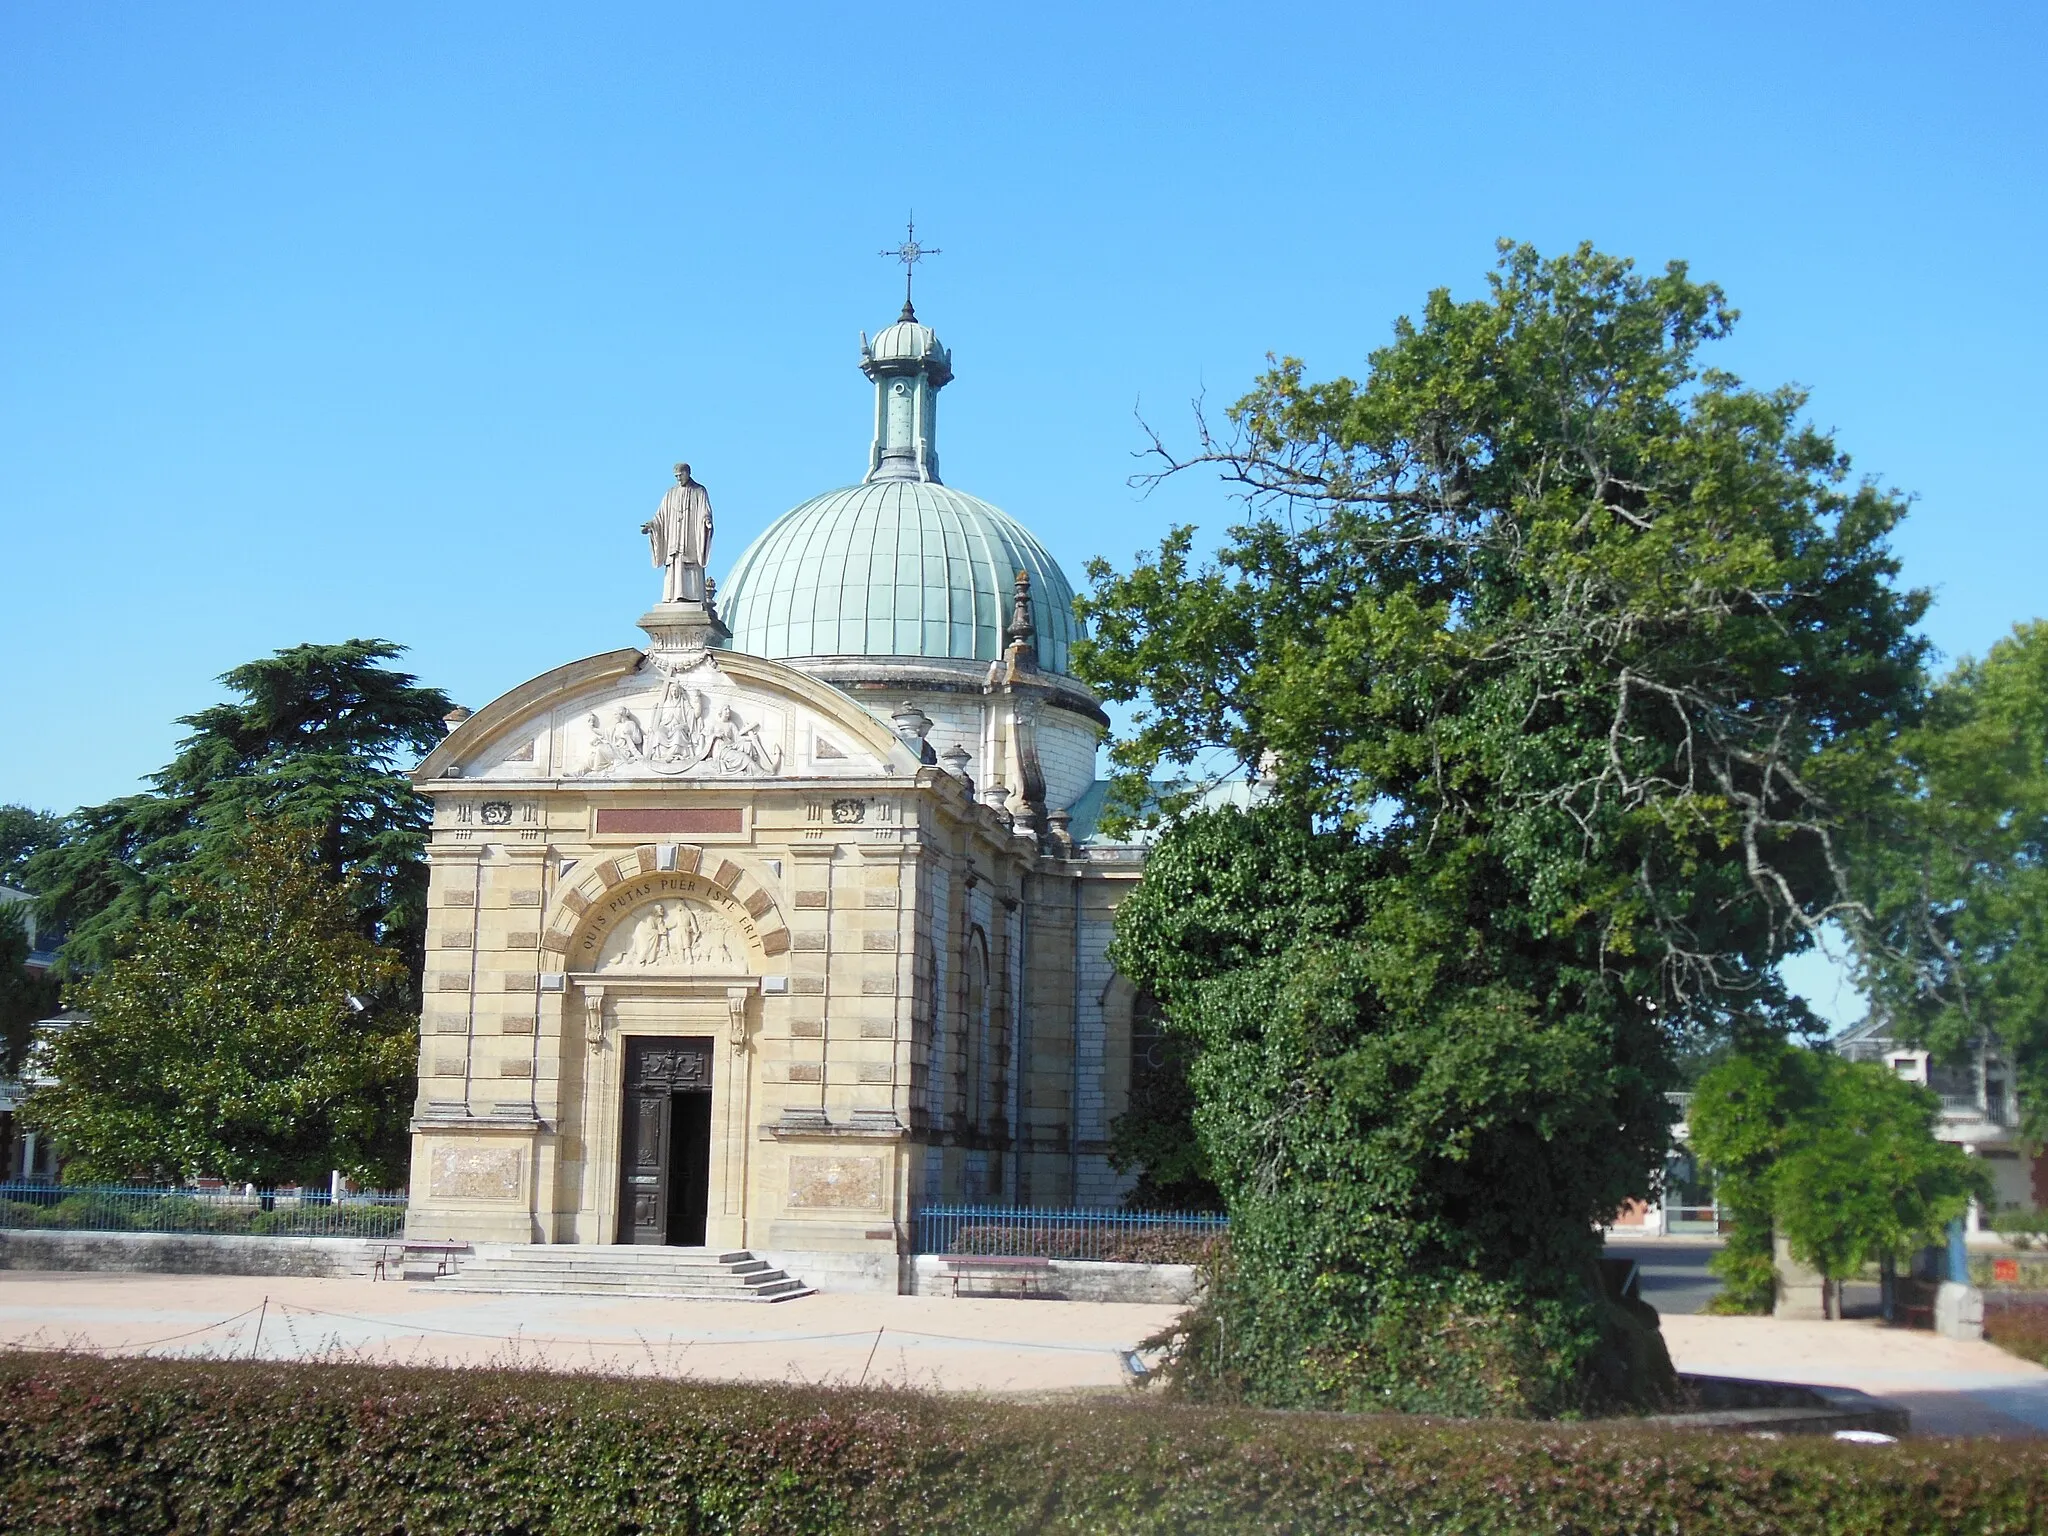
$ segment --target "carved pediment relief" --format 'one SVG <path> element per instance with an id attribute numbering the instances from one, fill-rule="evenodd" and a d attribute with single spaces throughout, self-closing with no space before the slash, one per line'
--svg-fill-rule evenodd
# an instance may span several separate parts
<path id="1" fill-rule="evenodd" d="M 709 660 L 687 670 L 657 671 L 659 687 L 591 711 L 568 728 L 568 773 L 577 777 L 750 778 L 780 775 L 787 753 L 788 713 L 741 694 Z"/>
<path id="2" fill-rule="evenodd" d="M 862 729 L 760 679 L 740 680 L 707 651 L 677 656 L 657 654 L 635 669 L 593 680 L 581 689 L 557 691 L 542 709 L 510 718 L 464 765 L 461 776 L 472 780 L 721 781 L 775 778 L 861 777 L 882 773 L 889 754 L 863 739 Z M 743 670 L 771 666 L 752 658 L 727 658 Z"/>

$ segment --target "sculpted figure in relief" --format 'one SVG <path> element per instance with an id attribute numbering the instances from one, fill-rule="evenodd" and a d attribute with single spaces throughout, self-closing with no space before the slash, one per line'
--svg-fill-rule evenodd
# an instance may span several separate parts
<path id="1" fill-rule="evenodd" d="M 610 961 L 600 961 L 599 968 L 626 967 L 642 970 L 710 970 L 733 973 L 743 968 L 734 951 L 730 929 L 717 915 L 688 902 L 661 902 L 642 911 L 619 939 Z"/>
<path id="2" fill-rule="evenodd" d="M 658 904 L 641 919 L 628 954 L 628 962 L 643 969 L 668 963 L 675 954 L 677 927 L 665 904 Z"/>
<path id="3" fill-rule="evenodd" d="M 779 745 L 771 746 L 762 740 L 759 723 L 743 725 L 730 706 L 722 706 L 710 730 L 705 756 L 714 759 L 719 772 L 743 776 L 759 773 L 773 775 L 779 771 L 782 753 Z"/>
<path id="4" fill-rule="evenodd" d="M 590 757 L 584 772 L 589 775 L 605 772 L 615 766 L 615 759 L 610 747 L 605 730 L 599 716 L 594 712 L 587 716 L 586 723 L 591 735 Z"/>
<path id="5" fill-rule="evenodd" d="M 689 463 L 675 465 L 677 484 L 666 492 L 654 517 L 641 528 L 649 537 L 653 565 L 664 570 L 663 602 L 703 602 L 705 598 L 705 571 L 709 561 L 713 526 L 712 512 L 706 488 L 693 480 Z"/>
<path id="6" fill-rule="evenodd" d="M 654 713 L 655 740 L 649 756 L 657 766 L 678 765 L 669 771 L 680 772 L 704 756 L 704 717 L 707 707 L 705 697 L 687 688 L 678 676 L 669 676 Z"/>
<path id="7" fill-rule="evenodd" d="M 608 725 L 595 712 L 584 717 L 591 741 L 579 777 L 640 772 L 676 778 L 700 769 L 700 776 L 757 776 L 778 774 L 783 762 L 782 746 L 764 739 L 761 722 L 745 722 L 729 704 L 714 707 L 708 695 L 688 688 L 679 677 L 670 675 L 653 707 L 651 731 L 629 707 L 616 708 Z"/>
<path id="8" fill-rule="evenodd" d="M 614 756 L 620 762 L 636 761 L 644 755 L 645 731 L 639 719 L 628 709 L 621 707 L 615 713 L 609 739 Z"/>

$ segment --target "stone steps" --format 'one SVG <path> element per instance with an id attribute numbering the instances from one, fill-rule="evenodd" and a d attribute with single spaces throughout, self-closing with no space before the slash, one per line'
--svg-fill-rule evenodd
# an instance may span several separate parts
<path id="1" fill-rule="evenodd" d="M 530 1248 L 490 1253 L 464 1263 L 457 1272 L 432 1282 L 440 1290 L 497 1294 L 581 1294 L 627 1297 L 777 1301 L 813 1294 L 811 1288 L 744 1250 L 724 1252 L 619 1246 L 536 1245 Z"/>

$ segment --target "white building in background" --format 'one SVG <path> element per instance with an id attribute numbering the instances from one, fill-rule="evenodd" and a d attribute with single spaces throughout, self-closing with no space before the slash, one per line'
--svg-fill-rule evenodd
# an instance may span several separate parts
<path id="1" fill-rule="evenodd" d="M 1996 1052 L 1979 1045 L 1966 1061 L 1950 1064 L 1934 1061 L 1926 1050 L 1899 1043 L 1886 1023 L 1872 1018 L 1833 1040 L 1833 1047 L 1845 1060 L 1880 1063 L 1904 1080 L 1932 1089 L 1942 1101 L 1936 1137 L 1959 1146 L 1986 1166 L 1995 1184 L 1994 1206 L 1988 1211 L 1973 1206 L 1967 1220 L 1968 1233 L 1989 1232 L 1989 1218 L 2003 1211 L 2048 1207 L 2048 1150 L 2032 1146 L 2023 1136 L 2009 1064 Z M 1683 1112 L 1690 1095 L 1674 1094 L 1682 1118 L 1673 1126 L 1673 1149 L 1667 1161 L 1662 1197 L 1655 1203 L 1633 1202 L 1618 1213 L 1609 1230 L 1614 1236 L 1710 1234 L 1718 1229 L 1710 1181 L 1689 1154 Z"/>
<path id="2" fill-rule="evenodd" d="M 2021 1133 L 2018 1105 L 2010 1066 L 1998 1052 L 1979 1042 L 1966 1060 L 1948 1065 L 1934 1060 L 1927 1051 L 1898 1042 L 1888 1023 L 1875 1017 L 1837 1037 L 1834 1049 L 1847 1060 L 1882 1063 L 1903 1079 L 1932 1089 L 1941 1099 L 1941 1113 L 1936 1134 L 1983 1162 L 1995 1182 L 1995 1212 L 2048 1206 L 2048 1152 L 2030 1145 Z M 1972 1208 L 1967 1224 L 1975 1233 L 1991 1213 Z"/>

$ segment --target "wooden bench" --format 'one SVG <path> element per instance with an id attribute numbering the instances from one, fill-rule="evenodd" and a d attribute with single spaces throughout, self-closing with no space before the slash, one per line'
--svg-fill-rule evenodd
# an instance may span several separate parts
<path id="1" fill-rule="evenodd" d="M 951 1280 L 953 1297 L 961 1296 L 962 1281 L 971 1284 L 980 1282 L 991 1288 L 980 1291 L 969 1290 L 968 1295 L 1006 1295 L 1028 1297 L 1046 1297 L 1045 1282 L 1051 1278 L 1051 1260 L 1041 1257 L 1019 1256 L 938 1255 L 942 1276 Z"/>
<path id="2" fill-rule="evenodd" d="M 385 1243 L 374 1265 L 373 1280 L 391 1279 L 390 1270 L 395 1265 L 403 1279 L 421 1278 L 436 1279 L 454 1272 L 456 1255 L 472 1252 L 469 1242 L 421 1240 Z M 416 1257 L 433 1262 L 434 1268 L 431 1276 L 413 1274 L 411 1261 Z"/>

